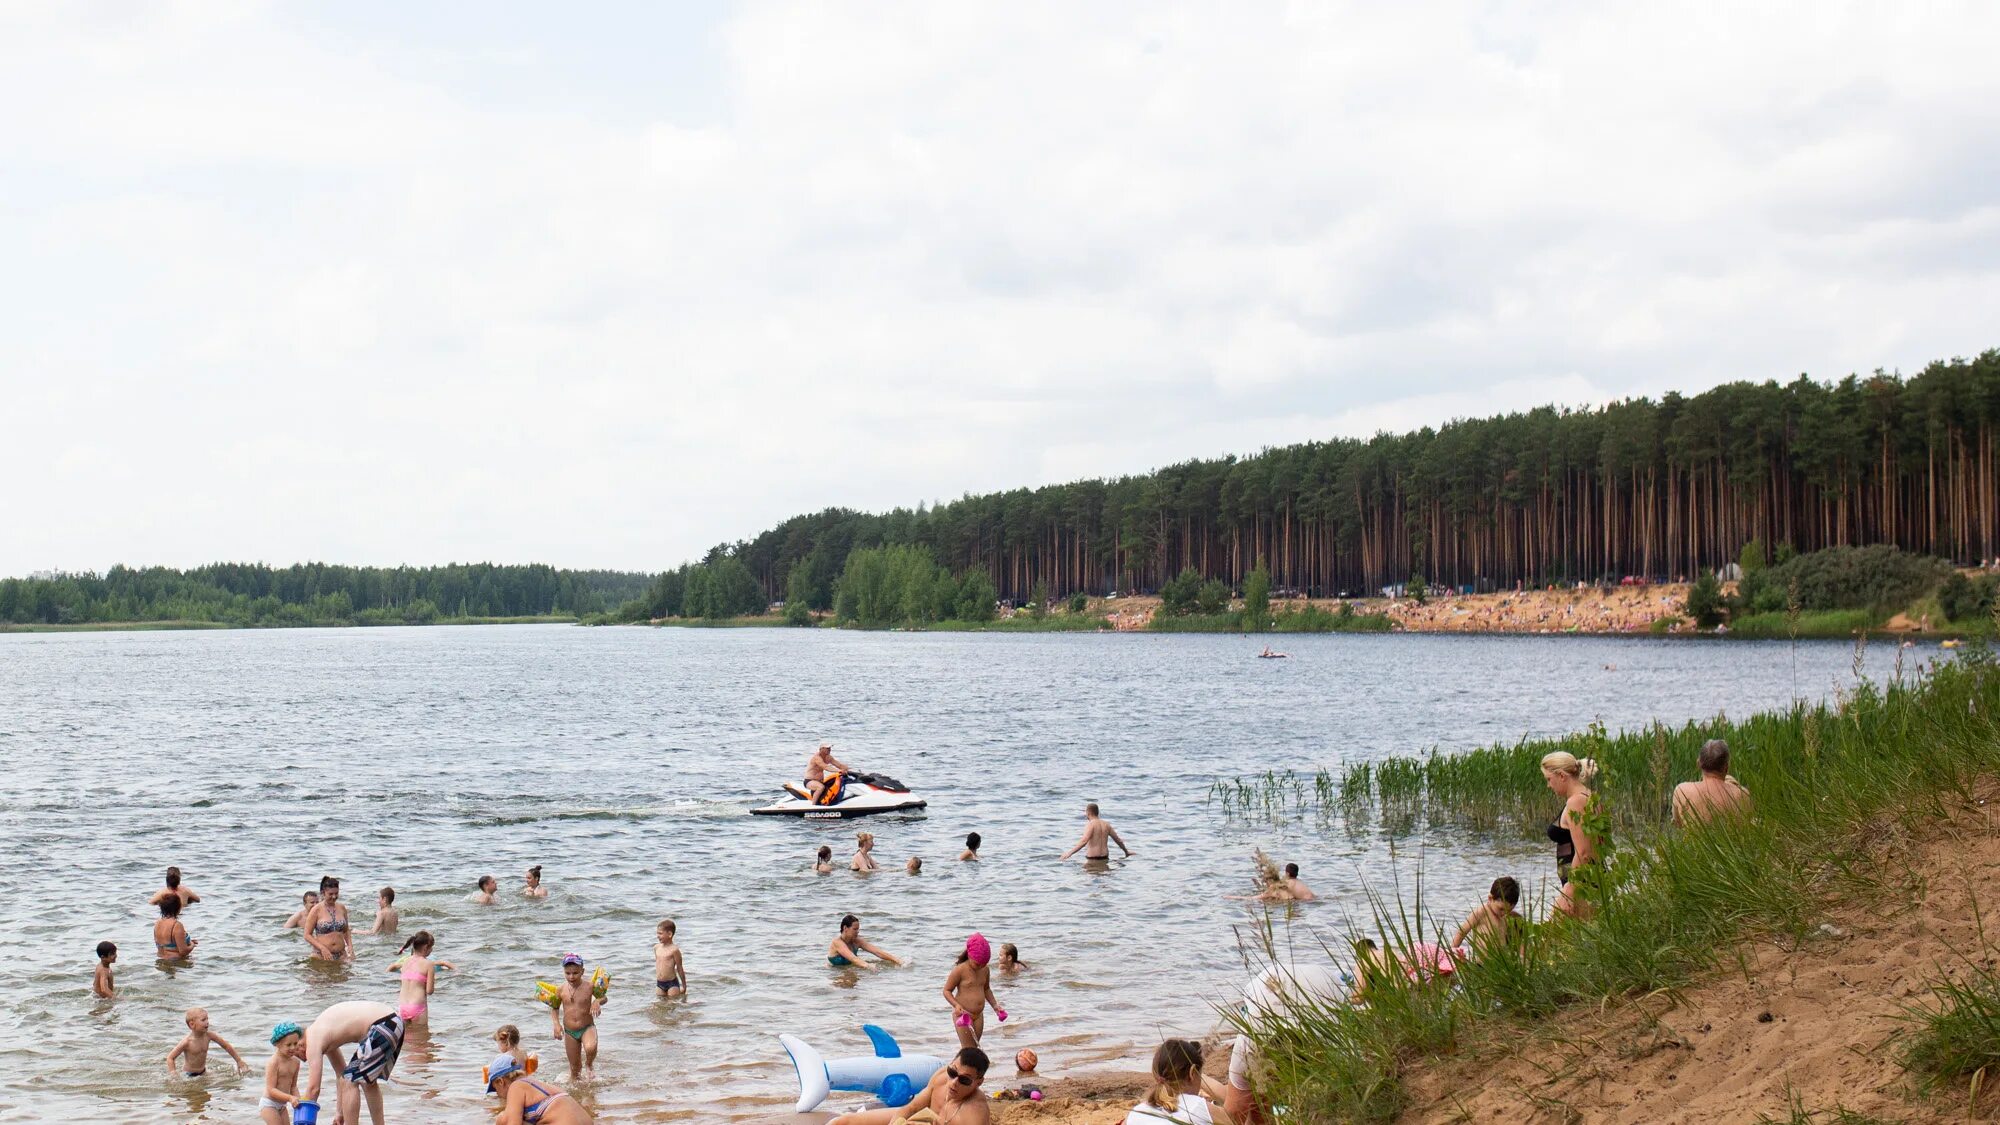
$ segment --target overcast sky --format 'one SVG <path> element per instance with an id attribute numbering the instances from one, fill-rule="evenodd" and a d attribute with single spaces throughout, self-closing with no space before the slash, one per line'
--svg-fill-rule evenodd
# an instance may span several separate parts
<path id="1" fill-rule="evenodd" d="M 0 453 L 0 574 L 223 559 L 388 564 L 481 560 L 657 570 L 806 510 L 892 506 L 1559 402 L 1576 406 L 1727 381 L 1902 368 L 2000 343 L 2000 4 L 1738 4 L 1696 19 L 1679 5 L 1333 4 L 974 4 L 520 5 L 0 4 Z"/>

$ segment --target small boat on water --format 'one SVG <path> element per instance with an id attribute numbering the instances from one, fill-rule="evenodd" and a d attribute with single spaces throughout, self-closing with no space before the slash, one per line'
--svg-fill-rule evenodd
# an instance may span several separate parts
<path id="1" fill-rule="evenodd" d="M 787 796 L 772 804 L 751 809 L 753 815 L 774 816 L 791 816 L 803 819 L 849 819 L 874 814 L 920 810 L 927 806 L 926 800 L 911 793 L 907 787 L 893 778 L 880 774 L 852 771 L 836 777 L 840 789 L 835 799 L 826 803 L 816 800 L 800 783 L 786 783 L 783 788 Z"/>

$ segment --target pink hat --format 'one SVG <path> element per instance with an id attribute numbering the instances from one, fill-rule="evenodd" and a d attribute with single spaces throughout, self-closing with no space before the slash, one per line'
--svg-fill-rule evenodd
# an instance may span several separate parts
<path id="1" fill-rule="evenodd" d="M 965 949 L 969 959 L 976 964 L 984 965 L 989 963 L 991 959 L 991 949 L 987 940 L 980 934 L 975 932 L 967 939 Z"/>

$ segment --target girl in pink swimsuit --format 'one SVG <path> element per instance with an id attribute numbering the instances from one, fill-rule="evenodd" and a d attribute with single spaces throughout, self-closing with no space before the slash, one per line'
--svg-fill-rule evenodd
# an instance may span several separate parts
<path id="1" fill-rule="evenodd" d="M 408 955 L 391 965 L 389 971 L 400 973 L 400 980 L 398 1013 L 406 1023 L 427 1019 L 429 995 L 435 990 L 437 969 L 454 967 L 450 963 L 431 960 L 435 937 L 428 931 L 419 931 L 408 939 L 399 951 Z"/>

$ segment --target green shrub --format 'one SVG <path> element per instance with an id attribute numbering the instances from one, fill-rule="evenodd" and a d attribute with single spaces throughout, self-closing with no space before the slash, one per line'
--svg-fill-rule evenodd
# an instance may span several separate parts
<path id="1" fill-rule="evenodd" d="M 1940 609 L 1946 618 L 1952 622 L 1981 621 L 1993 612 L 1996 599 L 1996 587 L 2000 585 L 2000 578 L 1985 576 L 1974 581 L 1961 572 L 1953 571 L 1939 589 L 1937 598 Z"/>
<path id="2" fill-rule="evenodd" d="M 1888 615 L 1928 592 L 1952 571 L 1943 559 L 1907 553 L 1888 545 L 1864 547 L 1835 547 L 1803 555 L 1745 575 L 1737 594 L 1738 604 L 1757 612 L 1772 612 L 1786 607 L 1794 590 L 1801 610 L 1871 609 Z"/>

